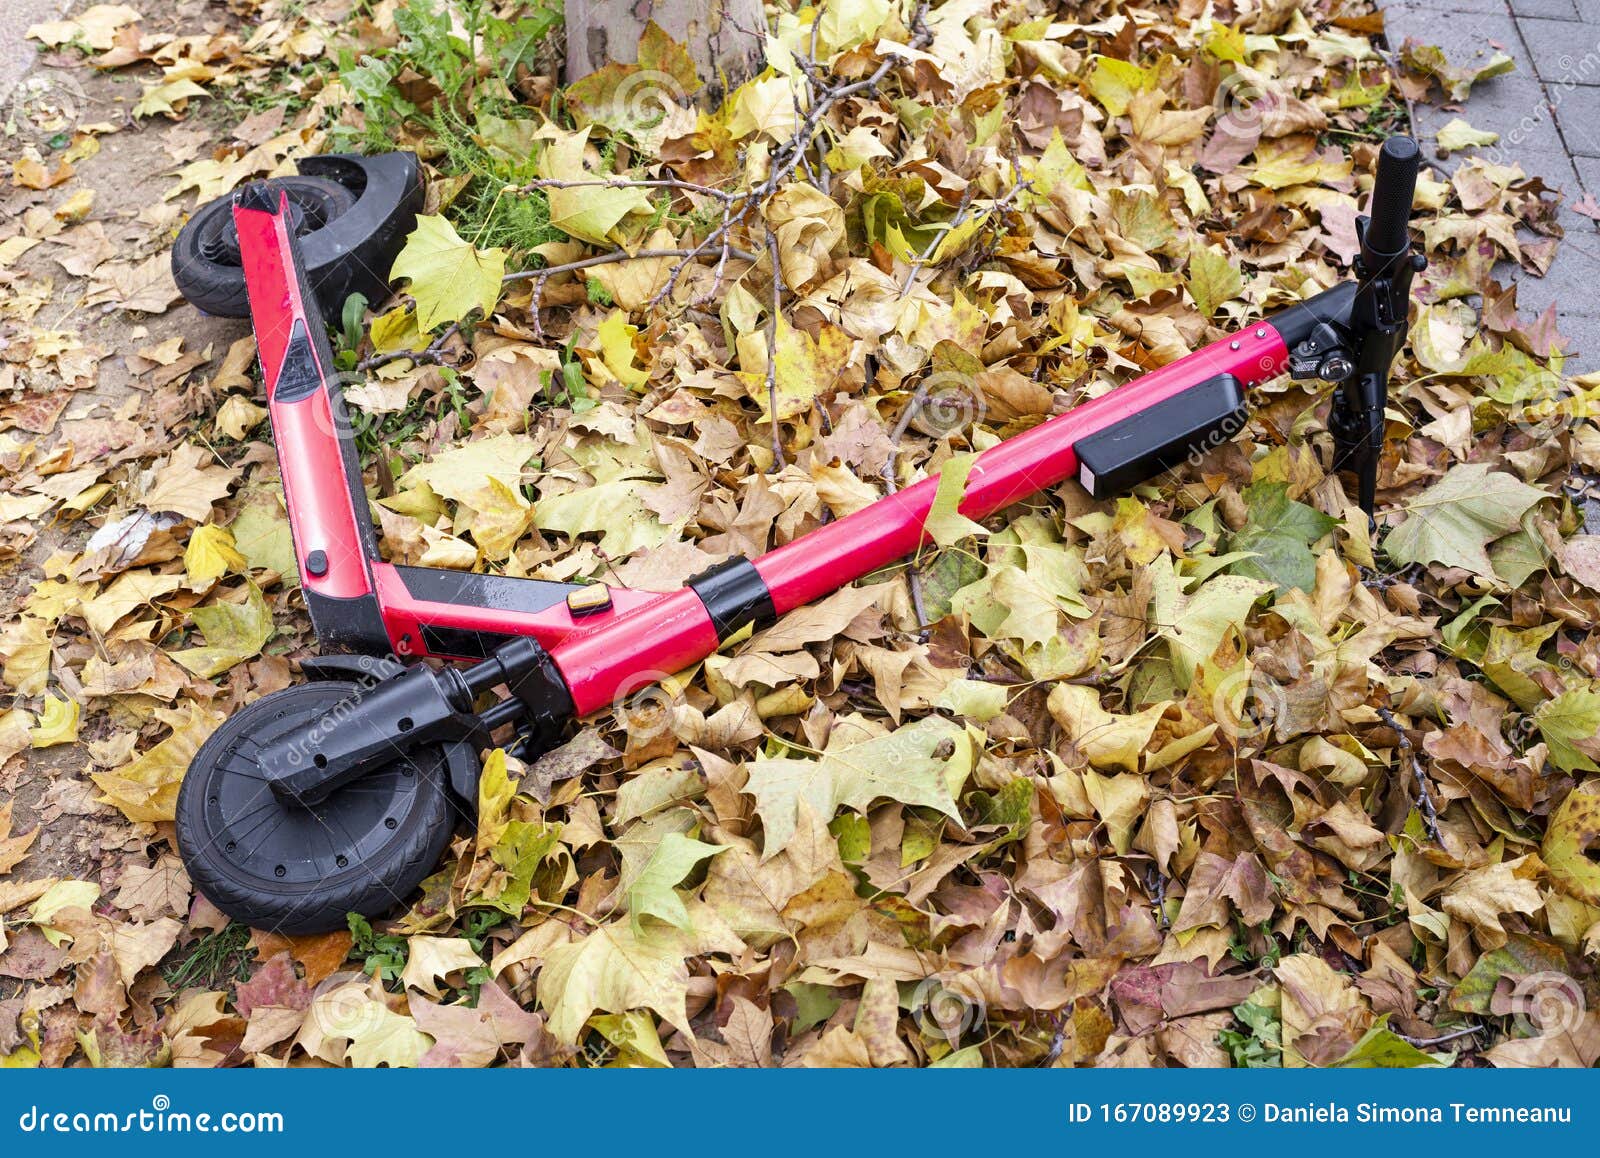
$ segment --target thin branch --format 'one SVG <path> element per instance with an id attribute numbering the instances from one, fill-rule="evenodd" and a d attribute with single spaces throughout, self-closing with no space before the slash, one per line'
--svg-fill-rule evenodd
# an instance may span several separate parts
<path id="1" fill-rule="evenodd" d="M 461 323 L 457 321 L 449 326 L 444 332 L 421 351 L 403 350 L 375 354 L 358 362 L 356 370 L 366 372 L 397 361 L 410 360 L 415 365 L 435 365 L 447 362 L 444 347 L 461 331 Z"/>
<path id="2" fill-rule="evenodd" d="M 696 251 L 684 249 L 645 249 L 634 252 L 616 251 L 543 268 L 519 271 L 504 275 L 503 284 L 528 279 L 533 280 L 531 319 L 536 340 L 544 340 L 544 334 L 538 303 L 543 297 L 544 285 L 548 278 L 561 274 L 629 260 L 682 257 L 685 265 L 697 255 Z M 720 286 L 723 275 L 722 266 L 730 255 L 753 264 L 758 260 L 754 254 L 730 246 L 725 249 L 718 267 L 714 285 Z M 684 267 L 680 265 L 674 272 L 674 277 Z"/>
<path id="3" fill-rule="evenodd" d="M 643 249 L 635 252 L 617 251 L 552 266 L 515 272 L 504 275 L 503 284 L 525 279 L 543 279 L 560 274 L 612 263 L 630 260 L 698 256 L 700 251 L 692 249 Z M 742 249 L 730 248 L 729 256 L 752 263 L 758 260 L 757 256 Z"/>
<path id="4" fill-rule="evenodd" d="M 886 494 L 896 494 L 898 489 L 897 473 L 900 442 L 926 398 L 931 375 L 919 382 L 908 405 L 901 415 L 890 435 L 890 448 L 883 472 Z M 919 629 L 927 627 L 927 617 L 919 571 L 913 559 L 908 564 L 907 575 L 913 606 Z"/>
<path id="5" fill-rule="evenodd" d="M 942 241 L 963 224 L 972 204 L 973 183 L 968 181 L 956 213 L 944 229 L 937 231 L 926 247 L 914 260 L 902 286 L 899 297 L 903 298 L 909 293 L 919 272 L 930 259 Z"/>
<path id="6" fill-rule="evenodd" d="M 767 355 L 766 382 L 768 394 L 772 447 L 774 458 L 770 473 L 777 474 L 787 465 L 782 446 L 781 427 L 778 404 L 777 367 L 777 349 L 778 323 L 782 307 L 782 283 L 781 264 L 776 236 L 769 228 L 765 237 L 771 263 L 772 285 L 770 314 L 767 327 Z"/>
<path id="7" fill-rule="evenodd" d="M 564 180 L 540 178 L 531 180 L 519 187 L 518 192 L 527 192 L 539 189 L 609 188 L 613 189 L 632 188 L 661 188 L 704 195 L 727 203 L 746 199 L 751 194 L 741 191 L 728 191 L 697 183 L 674 178 L 601 178 L 578 180 Z"/>
<path id="8" fill-rule="evenodd" d="M 1432 1038 L 1417 1038 L 1396 1032 L 1394 1036 L 1415 1047 L 1421 1049 L 1435 1046 L 1465 1037 L 1484 1032 L 1484 1027 L 1480 1025 L 1474 1025 L 1457 1030 Z"/>
<path id="9" fill-rule="evenodd" d="M 734 230 L 744 225 L 755 208 L 765 202 L 804 162 L 822 119 L 835 104 L 859 93 L 871 91 L 904 61 L 891 54 L 868 77 L 832 88 L 822 87 L 793 135 L 781 145 L 771 159 L 767 176 L 753 189 L 737 211 L 725 214 L 722 222 L 695 247 L 694 257 L 721 249 L 726 254 Z M 912 48 L 924 48 L 933 38 L 925 20 L 927 5 L 921 4 L 912 18 Z M 672 296 L 683 267 L 679 267 L 650 301 L 652 306 Z"/>
<path id="10" fill-rule="evenodd" d="M 1400 748 L 1409 762 L 1417 791 L 1419 809 L 1430 838 L 1436 843 L 1443 843 L 1439 827 L 1437 811 L 1420 762 L 1409 737 L 1390 709 L 1379 707 L 1375 710 L 1385 724 L 1396 732 Z"/>
<path id="11" fill-rule="evenodd" d="M 913 261 L 901 289 L 899 297 L 903 298 L 910 292 L 918 274 L 929 261 L 941 242 L 952 232 L 964 224 L 975 204 L 972 196 L 973 186 L 970 182 L 965 190 L 956 214 Z M 1017 183 L 1003 196 L 982 207 L 985 213 L 997 214 L 1004 210 L 1026 190 L 1031 189 L 1031 183 L 1018 175 Z"/>

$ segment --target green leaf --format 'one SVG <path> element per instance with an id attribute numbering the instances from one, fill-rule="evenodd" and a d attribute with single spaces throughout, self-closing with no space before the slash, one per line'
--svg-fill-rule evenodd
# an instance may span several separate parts
<path id="1" fill-rule="evenodd" d="M 1223 254 L 1212 248 L 1196 246 L 1190 255 L 1185 282 L 1200 313 L 1207 318 L 1212 317 L 1220 305 L 1237 297 L 1243 288 L 1243 279 L 1238 267 Z"/>
<path id="2" fill-rule="evenodd" d="M 866 817 L 853 813 L 845 813 L 836 817 L 828 826 L 829 832 L 835 837 L 841 860 L 847 864 L 858 865 L 866 861 L 871 852 L 871 834 L 870 823 Z"/>
<path id="3" fill-rule="evenodd" d="M 661 487 L 645 480 L 617 478 L 607 482 L 547 498 L 541 497 L 534 510 L 534 523 L 540 530 L 555 531 L 572 536 L 588 533 L 601 533 L 601 548 L 612 558 L 621 558 L 641 549 L 659 546 L 673 536 L 675 526 L 681 526 L 681 521 L 672 526 L 664 525 L 645 502 L 645 497 Z"/>
<path id="4" fill-rule="evenodd" d="M 1562 624 L 1558 619 L 1548 623 L 1520 632 L 1498 625 L 1491 626 L 1484 652 L 1477 664 L 1492 681 L 1524 711 L 1531 712 L 1539 708 L 1549 696 L 1544 687 L 1534 677 L 1542 672 L 1554 677 L 1558 672 L 1539 658 L 1539 650 Z"/>
<path id="5" fill-rule="evenodd" d="M 805 982 L 793 981 L 783 987 L 784 991 L 794 998 L 797 1010 L 792 1029 L 796 1036 L 828 1020 L 837 1010 L 844 1001 L 831 986 Z"/>
<path id="6" fill-rule="evenodd" d="M 1600 793 L 1591 784 L 1577 788 L 1569 794 L 1550 821 L 1541 852 L 1552 882 L 1566 894 L 1591 904 L 1600 904 L 1600 864 L 1590 857 L 1590 851 L 1600 840 Z M 1586 735 L 1593 737 L 1596 731 L 1592 728 Z"/>
<path id="7" fill-rule="evenodd" d="M 546 189 L 551 224 L 571 236 L 598 245 L 612 244 L 612 231 L 632 213 L 651 214 L 652 206 L 644 188 L 586 184 L 577 187 Z M 607 177 L 590 171 L 583 162 L 589 132 L 587 128 L 580 132 L 566 135 L 548 145 L 540 160 L 540 176 L 548 180 L 575 182 L 604 182 Z"/>
<path id="8" fill-rule="evenodd" d="M 1544 703 L 1534 715 L 1534 721 L 1548 746 L 1551 761 L 1565 772 L 1600 771 L 1591 754 L 1596 750 L 1596 737 L 1600 735 L 1600 693 L 1574 688 Z"/>
<path id="9" fill-rule="evenodd" d="M 1336 527 L 1337 521 L 1309 506 L 1289 499 L 1287 485 L 1278 481 L 1251 485 L 1242 493 L 1247 509 L 1246 525 L 1230 538 L 1229 551 L 1251 552 L 1253 557 L 1241 560 L 1230 567 L 1231 573 L 1268 581 L 1282 590 L 1297 588 L 1308 593 L 1314 589 L 1316 577 L 1316 559 L 1309 546 Z"/>
<path id="10" fill-rule="evenodd" d="M 1090 92 L 1112 117 L 1125 114 L 1133 95 L 1154 88 L 1157 79 L 1155 70 L 1147 70 L 1137 65 L 1111 57 L 1096 56 L 1087 83 Z"/>
<path id="11" fill-rule="evenodd" d="M 247 600 L 242 604 L 222 602 L 193 609 L 189 616 L 205 638 L 207 645 L 174 653 L 172 657 L 190 671 L 209 679 L 258 654 L 275 632 L 271 612 L 259 588 L 251 581 L 247 581 Z"/>
<path id="12" fill-rule="evenodd" d="M 825 752 L 819 760 L 781 758 L 748 763 L 745 793 L 753 797 L 764 828 L 763 859 L 769 859 L 785 849 L 795 832 L 801 800 L 819 817 L 831 820 L 841 806 L 864 812 L 875 800 L 886 799 L 936 810 L 953 819 L 959 819 L 951 781 L 964 779 L 974 756 L 965 729 L 945 719 L 929 718 L 903 727 L 891 734 L 845 748 Z"/>
<path id="13" fill-rule="evenodd" d="M 1387 1027 L 1387 1015 L 1381 1015 L 1374 1026 L 1365 1033 L 1346 1056 L 1336 1063 L 1336 1068 L 1412 1068 L 1441 1066 L 1442 1062 L 1400 1038 Z"/>
<path id="14" fill-rule="evenodd" d="M 965 492 L 967 481 L 977 455 L 964 454 L 952 457 L 942 466 L 934 499 L 923 528 L 938 546 L 945 547 L 951 546 L 966 538 L 988 534 L 986 527 L 960 514 L 958 508 Z"/>
<path id="15" fill-rule="evenodd" d="M 418 216 L 415 228 L 393 264 L 390 277 L 411 279 L 410 291 L 416 303 L 416 325 L 425 332 L 443 323 L 460 321 L 477 308 L 488 318 L 499 298 L 505 269 L 506 251 L 497 247 L 481 251 L 460 237 L 446 219 L 440 216 Z"/>
<path id="16" fill-rule="evenodd" d="M 291 532 L 284 509 L 281 489 L 264 485 L 248 487 L 238 495 L 239 513 L 227 529 L 232 533 L 235 547 L 246 559 L 250 567 L 271 570 L 280 575 L 284 584 L 290 588 L 299 586 L 298 560 L 294 548 Z"/>
<path id="17" fill-rule="evenodd" d="M 1387 554 L 1396 564 L 1439 563 L 1491 577 L 1496 575 L 1484 546 L 1517 528 L 1523 513 L 1545 497 L 1545 493 L 1482 463 L 1456 466 L 1433 486 L 1401 507 L 1407 512 L 1407 520 L 1389 533 L 1384 543 Z"/>
<path id="18" fill-rule="evenodd" d="M 552 854 L 559 851 L 560 825 L 547 825 L 534 821 L 512 820 L 506 824 L 503 834 L 490 852 L 491 859 L 503 870 L 481 895 L 471 898 L 472 903 L 481 903 L 493 907 L 514 917 L 519 917 L 531 899 L 534 880 L 541 866 Z"/>
<path id="19" fill-rule="evenodd" d="M 1553 943 L 1513 932 L 1504 946 L 1483 953 L 1465 977 L 1451 990 L 1448 1000 L 1449 1008 L 1455 1011 L 1482 1015 L 1490 1013 L 1502 977 L 1518 978 L 1542 972 L 1566 972 L 1569 967 L 1565 954 Z M 1600 869 L 1594 874 L 1600 878 Z"/>
<path id="20" fill-rule="evenodd" d="M 1436 135 L 1436 142 L 1441 155 L 1476 147 L 1493 145 L 1500 139 L 1499 134 L 1493 131 L 1475 129 L 1464 119 L 1456 117 L 1440 128 Z"/>
<path id="21" fill-rule="evenodd" d="M 1534 720 L 1549 747 L 1551 760 L 1566 772 L 1600 770 L 1589 753 L 1600 736 L 1600 693 L 1582 689 L 1572 689 L 1542 704 L 1535 714 Z M 1583 742 L 1586 746 L 1580 750 L 1578 743 Z"/>
<path id="22" fill-rule="evenodd" d="M 680 929 L 690 929 L 689 914 L 675 888 L 697 865 L 715 855 L 727 851 L 726 847 L 707 844 L 678 833 L 669 833 L 658 844 L 628 892 L 630 915 L 637 930 L 645 916 L 653 916 Z"/>
<path id="23" fill-rule="evenodd" d="M 1195 664 L 1208 662 L 1226 633 L 1244 623 L 1256 601 L 1272 590 L 1272 584 L 1245 576 L 1219 576 L 1206 582 L 1191 596 L 1181 591 L 1181 581 L 1168 559 L 1164 569 L 1156 563 L 1153 604 L 1161 635 L 1167 638 L 1180 689 L 1187 690 L 1193 679 Z"/>

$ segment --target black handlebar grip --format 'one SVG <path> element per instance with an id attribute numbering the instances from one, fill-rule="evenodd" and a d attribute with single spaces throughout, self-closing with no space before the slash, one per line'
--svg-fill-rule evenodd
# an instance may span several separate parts
<path id="1" fill-rule="evenodd" d="M 1409 243 L 1408 224 L 1422 162 L 1420 150 L 1415 141 L 1405 136 L 1392 136 L 1385 141 L 1379 152 L 1370 210 L 1370 221 L 1366 234 L 1366 250 L 1374 257 L 1391 257 L 1406 251 Z"/>

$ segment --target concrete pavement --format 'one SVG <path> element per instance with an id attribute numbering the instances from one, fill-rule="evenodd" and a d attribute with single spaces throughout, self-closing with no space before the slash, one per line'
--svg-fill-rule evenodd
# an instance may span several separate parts
<path id="1" fill-rule="evenodd" d="M 1397 51 L 1407 38 L 1440 47 L 1451 65 L 1483 64 L 1494 52 L 1505 52 L 1517 62 L 1515 72 L 1477 84 L 1462 105 L 1420 104 L 1415 108 L 1416 132 L 1425 151 L 1439 167 L 1449 172 L 1466 157 L 1486 155 L 1503 163 L 1515 162 L 1565 195 L 1558 218 L 1566 233 L 1544 278 L 1505 266 L 1496 272 L 1500 282 L 1516 279 L 1522 312 L 1537 314 L 1555 302 L 1559 331 L 1570 340 L 1568 372 L 1591 372 L 1600 364 L 1600 223 L 1571 209 L 1587 193 L 1600 199 L 1600 0 L 1378 0 L 1385 13 L 1390 44 Z M 1439 158 L 1433 140 L 1439 128 L 1459 116 L 1478 129 L 1500 133 L 1497 145 Z"/>

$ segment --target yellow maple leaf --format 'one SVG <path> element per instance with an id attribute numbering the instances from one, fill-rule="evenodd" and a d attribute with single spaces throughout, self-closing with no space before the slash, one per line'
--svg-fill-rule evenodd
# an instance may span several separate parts
<path id="1" fill-rule="evenodd" d="M 597 335 L 605 368 L 628 388 L 640 388 L 649 378 L 649 370 L 635 365 L 636 349 L 633 341 L 640 330 L 628 324 L 622 310 L 614 310 L 599 326 Z"/>
<path id="2" fill-rule="evenodd" d="M 195 530 L 184 552 L 184 565 L 192 587 L 198 589 L 207 587 L 229 571 L 245 571 L 248 566 L 247 559 L 236 549 L 232 533 L 225 528 L 208 524 Z"/>
<path id="3" fill-rule="evenodd" d="M 499 298 L 505 269 L 506 251 L 498 247 L 481 250 L 459 236 L 447 220 L 440 216 L 418 216 L 416 226 L 393 264 L 390 277 L 411 279 L 410 291 L 416 303 L 416 325 L 425 332 L 443 323 L 459 321 L 478 308 L 487 318 Z"/>
<path id="4" fill-rule="evenodd" d="M 51 696 L 46 698 L 44 708 L 38 722 L 30 731 L 30 746 L 35 749 L 41 749 L 77 741 L 81 710 L 80 705 L 73 701 Z"/>
<path id="5" fill-rule="evenodd" d="M 199 746 L 223 718 L 220 713 L 213 713 L 188 700 L 182 712 L 157 709 L 155 717 L 173 729 L 169 736 L 129 763 L 107 772 L 92 773 L 91 777 L 104 794 L 103 801 L 119 808 L 131 821 L 153 822 L 172 820 L 180 783 Z"/>
<path id="6" fill-rule="evenodd" d="M 539 161 L 540 176 L 548 180 L 586 183 L 572 188 L 548 188 L 547 193 L 551 224 L 571 236 L 595 244 L 610 244 L 614 230 L 631 214 L 652 212 L 652 205 L 644 189 L 637 187 L 610 187 L 600 183 L 607 178 L 588 170 L 583 158 L 590 131 L 586 128 L 580 132 L 561 136 L 547 146 Z"/>

